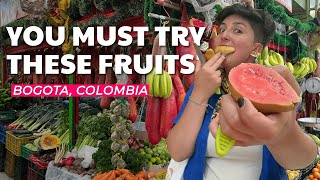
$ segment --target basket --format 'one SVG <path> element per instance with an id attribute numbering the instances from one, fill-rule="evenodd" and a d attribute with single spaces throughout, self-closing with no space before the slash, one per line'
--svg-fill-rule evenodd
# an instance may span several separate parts
<path id="1" fill-rule="evenodd" d="M 5 166 L 4 170 L 6 174 L 10 177 L 14 177 L 15 169 L 15 165 L 16 157 L 13 153 L 8 150 L 6 151 Z"/>
<path id="2" fill-rule="evenodd" d="M 16 118 L 16 111 L 10 110 L 12 111 L 0 111 L 0 121 L 13 120 L 17 119 Z"/>
<path id="3" fill-rule="evenodd" d="M 14 134 L 10 131 L 6 131 L 6 148 L 11 151 L 14 155 L 19 156 L 21 156 L 21 145 L 24 144 L 28 143 L 32 141 L 37 138 L 37 136 L 33 136 L 27 137 L 19 138 L 13 135 Z"/>
<path id="4" fill-rule="evenodd" d="M 27 144 L 23 144 L 21 147 L 21 156 L 26 159 L 29 160 L 29 156 L 32 154 L 36 154 L 38 152 L 36 151 L 31 150 L 25 146 Z"/>

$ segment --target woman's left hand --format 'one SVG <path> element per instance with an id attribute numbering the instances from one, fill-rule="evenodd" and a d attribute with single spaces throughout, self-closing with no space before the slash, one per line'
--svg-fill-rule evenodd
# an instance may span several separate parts
<path id="1" fill-rule="evenodd" d="M 210 125 L 210 130 L 214 137 L 215 135 L 218 124 L 220 124 L 222 131 L 227 135 L 232 138 L 236 140 L 236 145 L 241 146 L 247 146 L 263 144 L 273 144 L 290 130 L 291 125 L 295 120 L 295 111 L 276 113 L 265 115 L 257 111 L 257 110 L 249 100 L 245 98 L 241 98 L 236 102 L 230 95 L 226 95 L 222 97 L 221 104 L 221 109 L 218 116 L 212 121 Z M 285 66 L 277 66 L 273 68 L 284 77 L 287 81 L 295 90 L 299 94 L 301 89 L 290 72 Z"/>

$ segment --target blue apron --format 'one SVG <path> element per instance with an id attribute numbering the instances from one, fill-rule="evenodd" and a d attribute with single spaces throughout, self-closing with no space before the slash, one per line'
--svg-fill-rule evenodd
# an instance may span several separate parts
<path id="1" fill-rule="evenodd" d="M 203 123 L 198 135 L 195 146 L 194 154 L 190 157 L 187 165 L 184 172 L 184 180 L 203 180 L 203 174 L 205 167 L 205 157 L 207 146 L 207 140 L 209 133 L 209 129 L 208 127 L 210 123 L 213 112 L 213 109 L 208 108 L 205 114 Z M 285 169 L 278 164 L 275 160 L 271 153 L 265 145 L 263 145 L 262 168 L 261 174 L 260 176 L 260 180 L 287 180 L 288 178 Z M 188 91 L 186 95 L 181 109 L 174 121 L 174 124 L 176 124 L 180 118 L 185 108 L 190 96 L 194 86 L 193 84 Z M 211 96 L 208 102 L 214 108 L 221 95 L 215 95 Z"/>

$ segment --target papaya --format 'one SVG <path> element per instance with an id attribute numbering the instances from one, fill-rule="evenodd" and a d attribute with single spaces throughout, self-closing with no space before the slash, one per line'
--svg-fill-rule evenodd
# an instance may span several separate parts
<path id="1" fill-rule="evenodd" d="M 301 98 L 290 85 L 278 72 L 271 68 L 257 64 L 247 63 L 243 63 L 234 68 L 229 72 L 228 79 L 229 89 L 232 97 L 237 100 L 241 97 L 245 97 L 249 99 L 258 111 L 262 113 L 268 113 L 285 112 L 294 110 L 300 102 Z"/>

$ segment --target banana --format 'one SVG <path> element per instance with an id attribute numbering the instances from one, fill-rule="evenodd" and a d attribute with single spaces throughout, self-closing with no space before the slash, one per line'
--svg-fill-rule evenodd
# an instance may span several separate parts
<path id="1" fill-rule="evenodd" d="M 312 73 L 314 68 L 313 65 L 313 64 L 311 60 L 311 59 L 308 58 L 307 62 L 309 67 L 309 73 Z"/>
<path id="2" fill-rule="evenodd" d="M 156 74 L 154 75 L 153 86 L 153 93 L 154 97 L 160 97 L 160 80 L 161 76 L 160 74 Z"/>
<path id="3" fill-rule="evenodd" d="M 294 68 L 291 62 L 286 62 L 285 64 L 288 68 L 293 75 L 294 69 Z"/>
<path id="4" fill-rule="evenodd" d="M 60 17 L 54 16 L 51 17 L 51 18 L 54 22 L 60 26 L 64 25 L 65 21 L 65 20 Z"/>
<path id="5" fill-rule="evenodd" d="M 273 57 L 275 57 L 278 63 L 278 64 L 283 65 L 285 65 L 284 60 L 281 54 L 280 54 L 276 52 L 274 52 L 273 55 Z"/>
<path id="6" fill-rule="evenodd" d="M 164 70 L 163 70 L 161 75 L 160 76 L 160 82 L 159 86 L 160 90 L 159 93 L 159 95 L 162 99 L 166 94 L 167 96 L 167 82 L 166 82 L 167 80 L 166 75 Z"/>
<path id="7" fill-rule="evenodd" d="M 304 69 L 299 76 L 299 78 L 303 78 L 308 74 L 310 69 L 308 64 L 305 64 L 305 68 Z"/>
<path id="8" fill-rule="evenodd" d="M 207 49 L 204 56 L 206 60 L 207 61 L 211 59 L 214 55 L 215 53 L 213 49 L 209 48 L 210 49 Z"/>
<path id="9" fill-rule="evenodd" d="M 155 72 L 155 68 L 153 68 L 151 72 L 148 74 L 147 73 L 146 82 L 149 86 L 149 94 L 150 96 L 154 96 L 153 91 L 153 83 Z"/>
<path id="10" fill-rule="evenodd" d="M 271 65 L 274 66 L 275 66 L 279 64 L 277 60 L 274 56 L 273 54 L 275 53 L 270 52 L 268 56 L 268 59 Z"/>
<path id="11" fill-rule="evenodd" d="M 317 64 L 315 60 L 314 59 L 310 59 L 310 60 L 313 65 L 312 73 L 313 72 L 315 72 L 317 68 Z"/>
<path id="12" fill-rule="evenodd" d="M 269 61 L 269 55 L 268 58 L 264 59 L 263 61 L 266 66 L 272 66 Z"/>
<path id="13" fill-rule="evenodd" d="M 295 77 L 296 78 L 300 77 L 300 75 L 303 71 L 305 69 L 305 65 L 306 64 L 302 63 L 299 62 L 295 64 L 294 67 L 294 73 L 293 74 Z"/>
<path id="14" fill-rule="evenodd" d="M 168 72 L 166 72 L 166 76 L 167 80 L 166 78 L 167 86 L 167 93 L 164 97 L 164 99 L 170 98 L 169 97 L 171 94 L 173 86 L 171 76 Z"/>
<path id="15" fill-rule="evenodd" d="M 261 56 L 262 60 L 263 60 L 267 59 L 268 55 L 268 46 L 265 46 L 261 54 Z"/>

